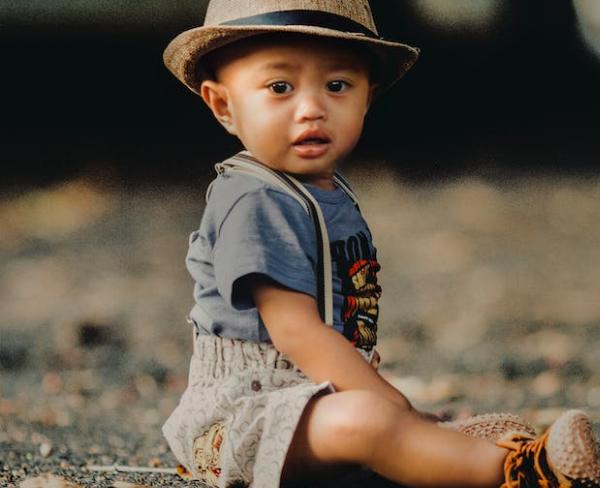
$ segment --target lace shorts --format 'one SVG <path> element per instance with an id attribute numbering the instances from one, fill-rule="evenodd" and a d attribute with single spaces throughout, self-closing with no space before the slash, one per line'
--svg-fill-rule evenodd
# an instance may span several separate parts
<path id="1" fill-rule="evenodd" d="M 279 488 L 284 461 L 298 422 L 307 403 L 315 395 L 335 392 L 330 380 L 317 385 L 308 378 L 282 353 L 269 343 L 247 341 L 200 334 L 196 339 L 190 365 L 188 383 L 178 405 L 163 425 L 162 431 L 178 461 L 197 479 L 212 487 L 225 488 L 252 486 L 263 488 Z"/>

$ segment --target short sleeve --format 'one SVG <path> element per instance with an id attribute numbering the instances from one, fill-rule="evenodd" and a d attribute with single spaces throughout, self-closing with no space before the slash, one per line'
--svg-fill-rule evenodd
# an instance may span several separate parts
<path id="1" fill-rule="evenodd" d="M 250 291 L 243 288 L 240 278 L 252 273 L 262 273 L 288 288 L 316 297 L 316 284 L 315 265 L 317 252 L 314 226 L 310 217 L 301 205 L 291 196 L 265 186 L 242 195 L 233 205 L 221 223 L 213 252 L 215 277 L 219 293 L 230 306 L 238 310 L 243 310 L 255 307 Z"/>

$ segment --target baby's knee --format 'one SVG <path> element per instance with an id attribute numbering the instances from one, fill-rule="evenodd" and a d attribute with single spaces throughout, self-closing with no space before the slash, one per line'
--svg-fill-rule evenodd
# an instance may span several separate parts
<path id="1" fill-rule="evenodd" d="M 347 462 L 363 464 L 372 458 L 374 452 L 388 439 L 391 432 L 401 424 L 402 419 L 410 414 L 407 410 L 377 394 L 366 390 L 351 390 L 353 391 L 338 392 L 322 396 L 309 403 L 302 420 L 299 424 L 291 452 L 291 458 L 300 457 L 304 466 L 311 463 L 307 455 L 313 456 L 315 465 L 334 462 Z"/>
<path id="2" fill-rule="evenodd" d="M 340 408 L 331 418 L 332 423 L 330 427 L 337 433 L 338 437 L 343 438 L 350 442 L 354 440 L 360 440 L 364 442 L 372 441 L 377 442 L 396 425 L 405 412 L 404 409 L 376 393 L 364 390 L 340 392 Z"/>

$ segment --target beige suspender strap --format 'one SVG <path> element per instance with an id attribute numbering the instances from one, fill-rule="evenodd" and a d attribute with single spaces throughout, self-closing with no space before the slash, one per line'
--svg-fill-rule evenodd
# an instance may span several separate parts
<path id="1" fill-rule="evenodd" d="M 349 185 L 346 179 L 340 174 L 336 172 L 333 178 L 335 182 L 353 201 L 356 206 L 360 211 L 358 199 Z"/>
<path id="2" fill-rule="evenodd" d="M 234 170 L 252 175 L 270 184 L 280 188 L 288 193 L 300 203 L 307 213 L 311 212 L 304 199 L 295 192 L 291 192 L 289 186 L 284 183 L 279 176 L 269 171 L 266 171 L 252 163 L 241 159 L 236 158 L 234 163 L 232 160 L 216 164 L 215 168 L 218 173 L 222 173 L 228 170 Z"/>
<path id="3" fill-rule="evenodd" d="M 256 171 L 256 164 L 248 164 L 248 161 L 235 157 L 220 163 L 215 164 L 215 169 L 219 175 L 229 169 L 234 168 L 239 171 L 244 171 L 279 187 L 287 191 L 289 189 L 287 185 L 283 184 L 278 176 L 272 172 L 267 172 L 263 171 L 259 172 Z M 350 197 L 358 208 L 359 201 L 357 197 L 349 185 L 346 179 L 340 174 L 336 172 L 333 178 L 334 182 Z M 295 192 L 288 192 L 292 196 L 304 207 L 307 212 L 310 211 L 301 197 L 300 199 Z M 213 184 L 215 180 L 210 183 L 206 193 L 206 202 L 209 199 Z M 249 153 L 242 151 L 240 155 L 249 155 Z M 230 162 L 235 158 L 235 163 Z"/>
<path id="4" fill-rule="evenodd" d="M 288 174 L 287 177 L 295 183 L 297 187 L 313 204 L 317 214 L 319 226 L 321 230 L 322 240 L 323 269 L 324 289 L 325 315 L 324 323 L 333 326 L 333 280 L 331 258 L 329 237 L 328 232 L 323 214 L 319 204 L 309 191 L 297 180 Z"/>
<path id="5" fill-rule="evenodd" d="M 319 259 L 321 266 L 317 271 L 318 275 L 318 284 L 319 306 L 323 321 L 329 325 L 333 326 L 333 281 L 329 241 L 326 225 L 320 206 L 309 191 L 296 179 L 289 174 L 276 171 L 258 162 L 247 151 L 243 151 L 232 158 L 215 166 L 218 172 L 230 170 L 235 170 L 249 173 L 280 188 L 298 201 L 309 215 L 311 215 L 316 222 Z"/>

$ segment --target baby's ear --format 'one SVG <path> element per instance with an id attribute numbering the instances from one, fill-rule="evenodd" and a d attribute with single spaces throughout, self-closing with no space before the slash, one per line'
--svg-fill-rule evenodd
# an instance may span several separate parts
<path id="1" fill-rule="evenodd" d="M 237 135 L 233 121 L 232 115 L 229 108 L 229 98 L 225 86 L 221 83 L 211 80 L 204 80 L 201 85 L 200 90 L 200 95 L 215 117 L 228 132 L 233 135 Z"/>

